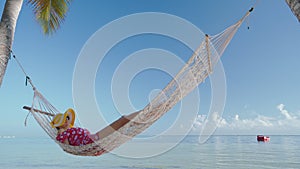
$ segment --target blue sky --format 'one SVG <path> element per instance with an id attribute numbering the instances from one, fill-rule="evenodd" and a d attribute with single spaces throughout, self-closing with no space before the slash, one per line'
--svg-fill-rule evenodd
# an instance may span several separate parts
<path id="1" fill-rule="evenodd" d="M 227 91 L 226 103 L 221 123 L 216 134 L 256 134 L 260 132 L 271 134 L 299 134 L 300 123 L 299 86 L 300 79 L 298 65 L 300 61 L 298 47 L 300 40 L 299 24 L 284 1 L 264 0 L 260 1 L 253 13 L 241 27 L 233 39 L 222 57 L 222 61 L 226 75 Z M 72 80 L 76 62 L 82 48 L 88 39 L 99 29 L 110 22 L 127 15 L 143 12 L 159 12 L 171 14 L 182 18 L 192 23 L 204 32 L 212 35 L 220 32 L 242 17 L 255 1 L 246 1 L 230 0 L 226 1 L 216 0 L 205 1 L 191 0 L 187 1 L 179 0 L 155 0 L 149 1 L 131 0 L 89 2 L 73 1 L 65 21 L 57 32 L 51 36 L 43 35 L 41 29 L 35 20 L 30 7 L 24 3 L 17 25 L 13 47 L 14 52 L 37 87 L 46 97 L 53 104 L 62 111 L 70 107 L 74 107 L 72 92 Z M 185 46 L 169 38 L 155 35 L 144 35 L 130 38 L 120 43 L 112 49 L 98 70 L 95 90 L 99 105 L 110 121 L 119 117 L 109 93 L 111 80 L 114 71 L 124 58 L 136 51 L 149 48 L 158 48 L 170 51 L 186 61 L 190 57 L 191 51 Z M 0 136 L 8 135 L 21 136 L 44 136 L 43 132 L 36 124 L 32 117 L 28 119 L 28 127 L 24 127 L 24 122 L 27 112 L 22 109 L 22 105 L 31 105 L 33 93 L 30 87 L 24 85 L 26 79 L 14 60 L 10 60 L 4 80 L 0 90 L 1 113 Z M 153 89 L 162 88 L 171 79 L 168 75 L 160 71 L 144 71 L 135 77 L 130 88 L 130 97 L 135 107 L 140 110 L 147 103 L 149 94 Z M 208 111 L 210 102 L 210 85 L 209 81 L 199 87 L 201 98 L 199 116 L 196 120 L 193 133 L 197 133 L 201 129 L 203 120 Z M 176 113 L 168 114 L 151 129 L 162 131 L 176 119 Z M 5 3 L 1 0 L 0 10 L 1 12 Z M 246 29 L 249 24 L 250 29 Z"/>

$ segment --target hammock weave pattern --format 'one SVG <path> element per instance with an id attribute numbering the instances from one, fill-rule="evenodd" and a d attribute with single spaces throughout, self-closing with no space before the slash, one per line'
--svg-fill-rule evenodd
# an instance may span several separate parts
<path id="1" fill-rule="evenodd" d="M 57 129 L 50 127 L 50 122 L 55 114 L 60 113 L 54 106 L 45 99 L 41 93 L 34 89 L 34 96 L 32 106 L 30 110 L 36 120 L 39 124 L 54 141 L 65 151 L 74 155 L 91 156 L 99 155 L 103 153 L 111 151 L 131 139 L 145 130 L 149 127 L 188 94 L 211 74 L 220 57 L 238 29 L 244 20 L 250 13 L 252 11 L 248 11 L 245 16 L 236 23 L 217 35 L 211 36 L 206 35 L 205 39 L 203 40 L 198 48 L 185 65 L 168 85 L 143 109 L 140 112 L 136 117 L 124 125 L 123 127 L 104 138 L 98 140 L 91 144 L 80 146 L 74 146 L 63 144 L 57 141 L 56 142 Z M 37 113 L 36 109 L 48 113 Z"/>

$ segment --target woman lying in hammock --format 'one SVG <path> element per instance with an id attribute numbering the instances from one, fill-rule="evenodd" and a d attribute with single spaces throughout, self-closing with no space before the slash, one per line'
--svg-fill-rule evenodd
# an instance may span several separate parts
<path id="1" fill-rule="evenodd" d="M 90 134 L 90 132 L 86 129 L 81 128 L 77 127 L 74 127 L 75 117 L 75 113 L 73 109 L 69 109 L 63 114 L 59 114 L 55 115 L 53 119 L 50 123 L 52 127 L 57 129 L 58 131 L 57 135 L 56 140 L 62 143 L 71 145 L 76 146 L 84 145 L 92 143 L 96 140 L 98 140 L 107 136 L 117 130 L 123 126 L 136 116 L 138 112 L 133 113 L 127 116 L 123 116 L 111 124 L 100 131 L 94 134 Z"/>

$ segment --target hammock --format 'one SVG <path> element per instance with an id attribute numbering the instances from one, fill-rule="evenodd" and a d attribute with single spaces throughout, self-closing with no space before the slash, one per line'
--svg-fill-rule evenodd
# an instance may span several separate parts
<path id="1" fill-rule="evenodd" d="M 200 45 L 185 65 L 168 85 L 136 116 L 130 121 L 113 133 L 91 144 L 80 146 L 74 146 L 61 143 L 56 140 L 57 130 L 51 127 L 50 122 L 55 114 L 60 113 L 33 85 L 30 79 L 28 79 L 33 88 L 34 92 L 33 102 L 30 108 L 27 107 L 34 117 L 38 123 L 45 131 L 65 152 L 76 155 L 85 156 L 91 156 L 100 155 L 106 152 L 109 152 L 131 139 L 145 130 L 167 112 L 202 82 L 212 73 L 214 66 L 215 66 L 229 43 L 242 23 L 254 8 L 251 8 L 246 14 L 246 15 L 233 25 L 229 27 L 219 34 L 212 36 L 207 35 Z"/>
<path id="2" fill-rule="evenodd" d="M 300 23 L 300 1 L 298 0 L 285 0 L 293 14 L 297 17 L 297 18 Z"/>

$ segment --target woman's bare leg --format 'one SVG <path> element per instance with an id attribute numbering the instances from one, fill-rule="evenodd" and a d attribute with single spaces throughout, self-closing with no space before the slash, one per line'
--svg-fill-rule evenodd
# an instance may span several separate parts
<path id="1" fill-rule="evenodd" d="M 100 139 L 105 137 L 109 135 L 115 131 L 119 129 L 131 120 L 139 113 L 141 113 L 139 112 L 141 111 L 130 114 L 126 116 L 123 116 L 114 122 L 112 123 L 108 126 L 104 128 L 95 134 L 100 138 Z"/>

